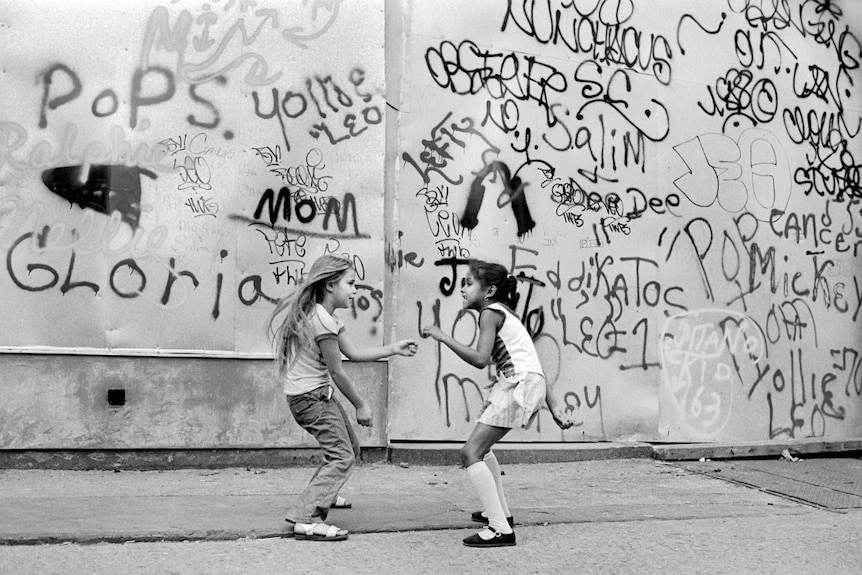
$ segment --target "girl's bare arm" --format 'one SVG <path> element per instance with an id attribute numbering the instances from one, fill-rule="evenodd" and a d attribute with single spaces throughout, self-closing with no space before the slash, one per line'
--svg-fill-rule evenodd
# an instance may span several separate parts
<path id="1" fill-rule="evenodd" d="M 423 335 L 441 342 L 451 349 L 462 359 L 471 365 L 478 368 L 484 368 L 490 363 L 494 340 L 499 327 L 503 319 L 502 315 L 492 310 L 487 313 L 481 313 L 479 320 L 479 339 L 475 349 L 465 345 L 443 332 L 437 326 L 429 326 L 423 329 Z"/>
<path id="2" fill-rule="evenodd" d="M 417 348 L 415 340 L 404 339 L 385 346 L 365 348 L 357 348 L 344 330 L 338 335 L 338 343 L 341 351 L 346 357 L 352 361 L 373 361 L 395 355 L 410 356 L 415 355 Z"/>
<path id="3" fill-rule="evenodd" d="M 364 399 L 356 390 L 350 378 L 344 369 L 338 342 L 335 338 L 322 339 L 319 344 L 325 363 L 335 385 L 355 408 L 357 423 L 363 426 L 371 426 L 373 421 L 371 411 Z"/>

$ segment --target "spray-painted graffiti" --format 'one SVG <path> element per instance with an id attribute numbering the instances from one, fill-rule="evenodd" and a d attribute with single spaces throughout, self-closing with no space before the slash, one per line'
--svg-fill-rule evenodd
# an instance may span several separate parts
<path id="1" fill-rule="evenodd" d="M 141 191 L 140 180 L 141 176 L 156 178 L 156 174 L 147 170 L 122 166 L 90 165 L 85 178 L 82 178 L 84 166 L 73 166 L 50 169 L 42 173 L 42 180 L 46 187 L 59 196 L 86 209 L 91 209 L 107 215 L 118 212 L 123 220 L 134 229 L 138 226 L 141 213 Z"/>
<path id="2" fill-rule="evenodd" d="M 741 134 L 739 141 L 735 142 L 723 134 L 707 134 L 675 146 L 674 150 L 684 162 L 689 171 L 675 180 L 674 184 L 693 204 L 703 207 L 711 206 L 715 201 L 726 211 L 735 213 L 746 210 L 762 221 L 768 220 L 775 209 L 783 211 L 790 199 L 790 175 L 787 159 L 776 137 L 768 131 L 749 129 Z"/>
<path id="3" fill-rule="evenodd" d="M 651 72 L 664 84 L 670 83 L 671 75 L 670 63 L 672 51 L 670 44 L 662 35 L 653 33 L 648 34 L 629 23 L 635 11 L 635 2 L 630 1 L 570 2 L 560 1 L 546 2 L 539 5 L 525 1 L 510 0 L 502 24 L 501 31 L 506 31 L 509 26 L 517 27 L 523 34 L 534 39 L 538 45 L 554 45 L 573 54 L 584 55 L 603 65 L 616 64 L 644 72 Z"/>
<path id="4" fill-rule="evenodd" d="M 307 111 L 312 114 L 316 111 L 317 119 L 308 130 L 309 134 L 316 139 L 327 136 L 323 142 L 334 145 L 351 138 L 355 138 L 373 126 L 380 124 L 383 120 L 383 114 L 379 107 L 371 103 L 372 95 L 359 88 L 365 82 L 365 72 L 360 69 L 354 69 L 349 73 L 348 80 L 352 87 L 353 97 L 329 76 L 317 76 L 305 79 L 304 90 L 288 90 L 282 93 L 276 88 L 272 88 L 269 99 L 256 91 L 252 92 L 255 115 L 262 119 L 276 118 L 281 129 L 287 151 L 291 150 L 288 134 L 288 123 L 304 116 Z M 360 110 L 354 104 L 363 106 Z M 343 117 L 336 116 L 343 112 Z"/>
<path id="5" fill-rule="evenodd" d="M 680 415 L 696 435 L 710 437 L 720 432 L 726 424 L 733 407 L 734 394 L 739 394 L 740 382 L 735 378 L 737 366 L 751 363 L 758 364 L 764 361 L 768 353 L 764 335 L 756 324 L 742 314 L 729 313 L 719 310 L 702 310 L 697 312 L 689 312 L 670 318 L 661 335 L 662 379 Z"/>
<path id="6" fill-rule="evenodd" d="M 382 225 L 368 217 L 382 211 L 382 155 L 367 153 L 363 146 L 378 148 L 382 129 L 382 44 L 372 37 L 333 41 L 341 24 L 356 22 L 363 7 L 315 2 L 300 6 L 192 3 L 179 7 L 156 1 L 128 6 L 122 14 L 106 6 L 101 23 L 122 19 L 125 38 L 141 38 L 140 45 L 112 45 L 98 23 L 85 18 L 77 28 L 82 44 L 74 50 L 28 56 L 13 54 L 28 69 L 26 81 L 11 73 L 4 109 L 11 111 L 0 123 L 0 246 L 5 264 L 0 280 L 0 294 L 12 305 L 25 296 L 29 306 L 82 306 L 70 317 L 102 317 L 104 305 L 116 312 L 104 330 L 121 333 L 133 347 L 137 331 L 145 332 L 161 322 L 166 336 L 146 332 L 144 339 L 164 342 L 168 354 L 175 346 L 206 350 L 240 338 L 227 332 L 255 332 L 274 302 L 298 282 L 312 260 L 328 252 L 349 256 L 362 283 L 350 313 L 374 340 L 383 314 L 382 265 L 369 255 L 384 245 Z M 51 345 L 40 333 L 64 333 L 9 316 L 27 335 L 0 344 Z M 48 28 L 82 10 L 76 2 L 38 18 Z M 86 349 L 111 347 L 111 338 L 72 342 L 68 336 L 63 344 Z M 35 25 L 28 8 L 14 15 L 16 32 Z M 255 336 L 235 351 L 266 351 L 269 344 Z M 346 46 L 358 58 L 346 63 L 332 54 Z M 372 18 L 368 32 L 383 24 Z"/>
<path id="7" fill-rule="evenodd" d="M 845 2 L 812 0 L 676 3 L 658 18 L 645 1 L 510 2 L 487 13 L 500 39 L 460 25 L 442 37 L 414 38 L 413 83 L 433 92 L 412 102 L 401 150 L 402 186 L 415 190 L 400 245 L 409 245 L 415 261 L 434 261 L 433 268 L 398 265 L 400 272 L 438 290 L 416 297 L 417 312 L 466 345 L 476 338 L 473 317 L 461 311 L 457 290 L 469 257 L 502 262 L 519 280 L 519 315 L 557 374 L 562 394 L 576 394 L 582 432 L 698 441 L 745 437 L 760 439 L 819 437 L 852 429 L 861 419 L 857 348 L 862 285 L 857 263 L 862 236 L 858 157 L 862 154 L 862 114 L 850 102 L 860 99 L 862 48 L 857 10 Z M 476 413 L 488 375 L 466 370 L 440 349 L 433 350 L 435 395 L 449 427 Z M 639 413 L 653 413 L 651 422 L 641 425 Z"/>
<path id="8" fill-rule="evenodd" d="M 467 345 L 476 343 L 476 317 L 463 311 L 459 291 L 469 258 L 498 261 L 517 279 L 517 315 L 536 342 L 548 378 L 576 426 L 558 438 L 544 413 L 527 433 L 542 439 L 709 441 L 857 435 L 862 419 L 862 352 L 859 341 L 862 306 L 862 189 L 859 182 L 862 151 L 862 9 L 852 0 L 736 0 L 663 2 L 661 10 L 642 0 L 442 1 L 433 11 L 409 5 L 410 18 L 387 18 L 377 5 L 329 1 L 282 4 L 273 1 L 171 4 L 155 0 L 124 9 L 125 40 L 104 46 L 98 23 L 80 22 L 76 50 L 13 51 L 0 128 L 0 294 L 7 305 L 9 346 L 53 345 L 54 326 L 40 323 L 41 310 L 75 307 L 60 346 L 75 345 L 76 317 L 101 317 L 107 305 L 119 324 L 100 326 L 84 348 L 105 349 L 114 337 L 135 348 L 139 335 L 153 347 L 267 353 L 259 328 L 274 302 L 298 284 L 315 258 L 330 252 L 349 257 L 357 271 L 357 296 L 343 317 L 370 341 L 432 323 Z M 467 367 L 446 349 L 424 344 L 409 375 L 439 408 L 439 417 L 423 418 L 416 439 L 455 439 L 482 408 L 489 373 Z M 53 14 L 33 14 L 21 5 L 30 20 L 12 23 L 9 34 L 55 23 Z M 391 396 L 409 418 L 413 390 Z M 396 361 L 389 366 L 398 382 L 404 368 Z"/>

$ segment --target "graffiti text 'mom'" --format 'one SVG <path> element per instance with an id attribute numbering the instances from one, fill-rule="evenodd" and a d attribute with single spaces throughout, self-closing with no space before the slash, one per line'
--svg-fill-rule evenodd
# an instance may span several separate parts
<path id="1" fill-rule="evenodd" d="M 266 189 L 259 202 L 254 213 L 255 220 L 259 220 L 266 206 L 270 224 L 274 226 L 280 218 L 290 223 L 294 215 L 300 223 L 307 224 L 316 218 L 318 214 L 318 206 L 312 199 L 308 198 L 297 199 L 297 195 L 286 187 L 282 187 L 276 195 L 273 189 Z M 330 217 L 334 214 L 339 232 L 344 232 L 348 224 L 348 214 L 352 219 L 354 235 L 358 237 L 362 236 L 358 229 L 355 197 L 350 193 L 346 193 L 343 202 L 339 202 L 336 198 L 332 197 L 326 202 L 322 224 L 324 231 L 328 230 Z"/>

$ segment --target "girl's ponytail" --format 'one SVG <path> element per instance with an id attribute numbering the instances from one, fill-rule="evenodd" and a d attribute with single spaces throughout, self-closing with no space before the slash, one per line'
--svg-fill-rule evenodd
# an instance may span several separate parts
<path id="1" fill-rule="evenodd" d="M 520 296 L 517 291 L 517 281 L 516 277 L 512 275 L 508 275 L 503 286 L 504 288 L 501 301 L 512 310 L 516 310 Z"/>

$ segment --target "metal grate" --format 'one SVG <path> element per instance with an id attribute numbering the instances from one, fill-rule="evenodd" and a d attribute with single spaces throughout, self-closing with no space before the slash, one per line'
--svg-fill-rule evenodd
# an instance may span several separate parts
<path id="1" fill-rule="evenodd" d="M 853 458 L 803 459 L 795 462 L 784 460 L 746 460 L 685 462 L 678 464 L 686 469 L 759 489 L 774 494 L 828 509 L 849 509 L 862 508 L 862 460 Z"/>

